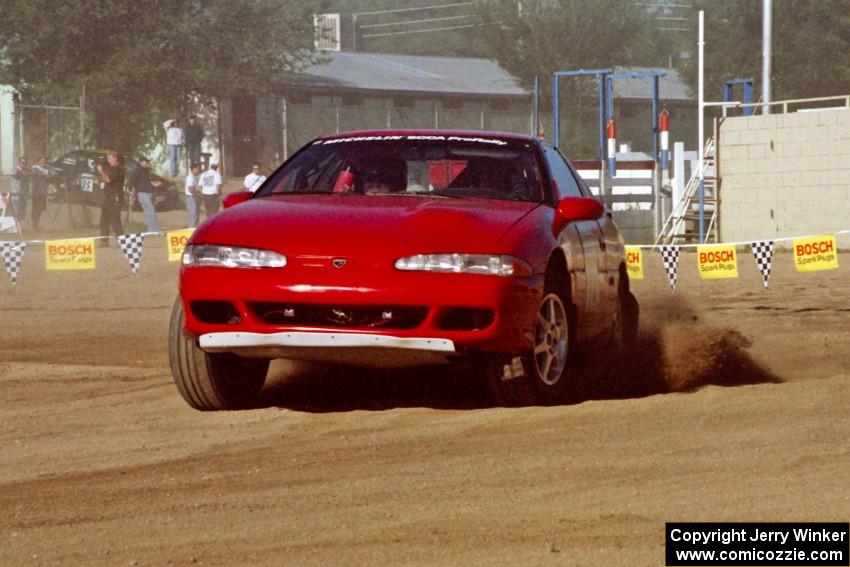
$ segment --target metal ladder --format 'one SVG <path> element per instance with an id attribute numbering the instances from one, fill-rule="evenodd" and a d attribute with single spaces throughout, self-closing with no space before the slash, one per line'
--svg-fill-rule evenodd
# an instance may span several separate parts
<path id="1" fill-rule="evenodd" d="M 684 194 L 680 202 L 676 204 L 663 226 L 654 245 L 699 242 L 699 170 L 693 173 L 685 188 Z M 705 242 L 713 239 L 716 243 L 718 239 L 719 190 L 719 180 L 716 175 L 716 146 L 714 137 L 707 139 L 704 147 L 703 170 Z"/>

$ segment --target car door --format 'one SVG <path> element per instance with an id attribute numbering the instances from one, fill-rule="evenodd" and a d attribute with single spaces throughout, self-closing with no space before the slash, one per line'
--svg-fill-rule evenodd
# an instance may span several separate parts
<path id="1" fill-rule="evenodd" d="M 601 262 L 604 263 L 603 294 L 607 299 L 600 309 L 600 313 L 609 326 L 614 314 L 618 297 L 619 269 L 624 260 L 625 254 L 624 242 L 614 221 L 612 211 L 606 208 L 605 214 L 598 221 L 601 233 L 600 244 L 603 252 Z M 567 161 L 573 174 L 578 181 L 579 187 L 583 196 L 596 198 L 586 183 L 576 171 L 574 167 Z"/>
<path id="2" fill-rule="evenodd" d="M 606 324 L 609 316 L 607 306 L 609 300 L 605 284 L 607 274 L 604 253 L 605 243 L 599 222 L 595 220 L 571 222 L 566 229 L 565 241 L 561 243 L 562 247 L 570 246 L 569 239 L 570 227 L 574 227 L 579 239 L 582 261 L 572 263 L 570 270 L 576 272 L 577 277 L 584 280 L 584 296 L 574 297 L 578 313 L 580 334 L 587 338 L 593 337 L 607 330 Z M 544 153 L 552 182 L 555 199 L 559 200 L 568 197 L 583 197 L 577 180 L 563 156 L 551 146 L 544 145 Z M 566 256 L 570 258 L 569 252 L 565 250 Z"/>

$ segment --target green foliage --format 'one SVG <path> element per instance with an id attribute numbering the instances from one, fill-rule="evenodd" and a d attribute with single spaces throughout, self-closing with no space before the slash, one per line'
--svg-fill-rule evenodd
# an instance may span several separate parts
<path id="1" fill-rule="evenodd" d="M 572 70 L 631 65 L 648 65 L 652 44 L 650 31 L 655 28 L 646 10 L 634 3 L 617 0 L 558 0 L 523 2 L 512 0 L 478 0 L 478 11 L 486 31 L 486 40 L 491 51 L 502 66 L 529 85 L 534 75 L 547 76 L 556 70 Z"/>
<path id="2" fill-rule="evenodd" d="M 657 37 L 655 23 L 646 9 L 636 3 L 619 0 L 478 0 L 476 7 L 483 26 L 485 40 L 490 52 L 500 65 L 519 79 L 524 87 L 531 88 L 535 74 L 540 78 L 542 112 L 550 109 L 551 75 L 553 71 L 635 66 L 667 65 L 667 55 Z M 574 157 L 592 157 L 597 154 L 598 138 L 595 131 L 597 122 L 597 83 L 594 78 L 562 79 L 560 116 L 563 124 L 561 145 Z"/>
<path id="3" fill-rule="evenodd" d="M 850 4 L 845 0 L 774 0 L 772 19 L 772 69 L 771 96 L 773 100 L 841 95 L 850 92 L 850 69 L 845 55 L 850 49 Z M 706 100 L 720 100 L 724 80 L 753 77 L 757 101 L 761 99 L 762 69 L 762 2 L 754 0 L 700 0 L 695 7 L 693 37 L 696 38 L 696 9 L 705 10 L 705 84 Z M 695 38 L 691 49 L 691 56 L 683 67 L 684 78 L 695 90 L 697 82 L 697 47 Z"/>
<path id="4" fill-rule="evenodd" d="M 95 145 L 113 146 L 125 151 L 132 150 L 149 137 L 163 117 L 183 114 L 190 99 L 205 102 L 237 93 L 258 94 L 269 92 L 274 78 L 296 69 L 305 58 L 312 41 L 312 4 L 302 0 L 153 0 L 142 2 L 132 0 L 4 0 L 0 6 L 0 42 L 4 45 L 8 63 L 0 68 L 0 82 L 16 87 L 28 103 L 54 103 L 66 96 L 75 101 L 84 84 L 92 120 L 91 139 Z"/>

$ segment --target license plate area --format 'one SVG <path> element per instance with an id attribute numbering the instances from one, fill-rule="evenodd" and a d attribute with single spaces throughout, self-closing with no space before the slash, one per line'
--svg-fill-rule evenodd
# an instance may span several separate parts
<path id="1" fill-rule="evenodd" d="M 81 190 L 92 193 L 94 189 L 94 177 L 86 175 L 80 175 L 80 184 Z"/>

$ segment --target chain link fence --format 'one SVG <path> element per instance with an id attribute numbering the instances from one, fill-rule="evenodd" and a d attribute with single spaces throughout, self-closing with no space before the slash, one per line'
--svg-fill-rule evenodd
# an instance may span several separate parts
<path id="1" fill-rule="evenodd" d="M 30 163 L 35 163 L 39 157 L 46 157 L 49 161 L 71 150 L 84 147 L 83 119 L 79 108 L 29 105 L 17 105 L 15 112 L 16 123 L 15 134 L 15 143 L 18 155 L 28 156 Z"/>
<path id="2" fill-rule="evenodd" d="M 262 151 L 258 155 L 263 163 L 276 164 L 315 138 L 353 130 L 422 129 L 473 130 L 508 132 L 527 134 L 532 133 L 533 121 L 531 109 L 523 110 L 513 109 L 505 110 L 465 108 L 447 108 L 442 105 L 403 106 L 376 102 L 356 105 L 314 101 L 285 104 L 285 121 L 282 116 L 284 105 L 278 104 L 279 117 L 265 120 L 260 132 Z M 598 109 L 584 103 L 575 114 L 566 112 L 562 115 L 560 149 L 571 159 L 599 159 Z M 619 140 L 625 143 L 630 142 L 632 150 L 651 153 L 652 145 L 651 116 L 648 104 L 626 105 L 618 122 Z M 542 111 L 538 119 L 545 139 L 552 143 L 553 123 L 551 111 Z M 685 132 L 686 121 L 680 109 L 671 109 L 671 113 L 676 115 L 676 139 L 691 140 L 690 131 Z"/>

